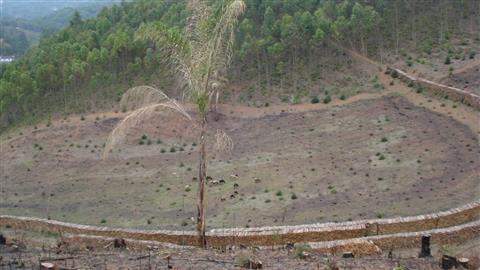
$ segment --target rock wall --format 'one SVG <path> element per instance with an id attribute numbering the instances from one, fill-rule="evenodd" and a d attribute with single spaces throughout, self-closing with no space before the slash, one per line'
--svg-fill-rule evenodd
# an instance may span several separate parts
<path id="1" fill-rule="evenodd" d="M 474 202 L 461 207 L 442 212 L 425 215 L 384 219 L 376 219 L 337 223 L 312 224 L 293 226 L 282 226 L 251 228 L 215 229 L 207 232 L 207 240 L 210 246 L 220 247 L 232 245 L 261 246 L 283 245 L 289 243 L 314 242 L 330 241 L 391 234 L 423 231 L 459 225 L 470 222 L 480 220 L 480 200 Z M 77 235 L 87 235 L 147 241 L 154 241 L 179 245 L 198 245 L 195 231 L 142 230 L 124 229 L 118 229 L 74 224 L 51 220 L 27 217 L 19 217 L 3 215 L 0 218 L 0 226 L 6 226 L 11 228 L 41 232 L 52 232 L 62 234 L 67 233 Z"/>
<path id="2" fill-rule="evenodd" d="M 388 235 L 373 236 L 361 238 L 317 243 L 308 243 L 315 252 L 322 253 L 340 254 L 344 252 L 352 252 L 356 255 L 370 255 L 377 254 L 382 251 L 386 251 L 404 248 L 421 248 L 421 235 L 431 235 L 431 244 L 443 245 L 447 244 L 460 243 L 480 236 L 480 221 L 476 221 L 470 223 L 452 227 L 418 232 L 401 233 Z"/>
<path id="3" fill-rule="evenodd" d="M 461 89 L 448 86 L 421 78 L 414 77 L 401 70 L 387 66 L 387 70 L 390 74 L 395 73 L 398 75 L 398 78 L 408 84 L 411 84 L 423 87 L 429 92 L 436 95 L 439 95 L 446 98 L 463 103 L 476 109 L 480 111 L 480 96 L 463 90 Z"/>
<path id="4" fill-rule="evenodd" d="M 452 227 L 432 230 L 384 235 L 363 237 L 351 239 L 320 242 L 308 242 L 307 244 L 312 248 L 312 252 L 324 254 L 335 254 L 340 255 L 345 252 L 352 252 L 355 256 L 374 255 L 393 250 L 407 248 L 415 248 L 420 249 L 422 235 L 431 235 L 431 244 L 442 245 L 460 243 L 480 236 L 480 221 L 476 221 L 469 223 Z M 81 249 L 81 250 L 88 249 L 100 250 L 112 248 L 115 238 L 85 235 L 75 235 L 62 238 L 62 243 L 67 245 L 64 248 L 76 250 Z M 164 248 L 189 249 L 192 246 L 182 246 L 151 241 L 124 239 L 126 246 L 129 250 L 156 250 Z M 284 248 L 284 245 L 277 245 L 273 248 Z M 266 246 L 260 248 L 271 248 Z"/>

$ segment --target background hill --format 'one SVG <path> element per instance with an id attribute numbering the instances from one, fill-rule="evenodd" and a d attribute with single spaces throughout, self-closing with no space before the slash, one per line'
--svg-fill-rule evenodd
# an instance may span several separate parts
<path id="1" fill-rule="evenodd" d="M 103 7 L 111 5 L 114 1 L 107 1 L 84 1 L 80 2 L 70 1 L 55 2 L 50 1 L 28 2 L 14 2 L 8 1 L 4 3 L 3 12 L 0 22 L 2 26 L 2 31 L 0 31 L 1 49 L 0 55 L 5 55 L 9 56 L 13 55 L 18 57 L 24 54 L 28 48 L 37 43 L 42 35 L 46 36 L 50 35 L 67 26 L 77 11 L 82 18 L 91 18 L 96 16 Z"/>
<path id="2" fill-rule="evenodd" d="M 20 18 L 26 20 L 32 20 L 39 19 L 60 10 L 67 8 L 81 9 L 83 8 L 95 6 L 105 6 L 115 2 L 119 3 L 122 1 L 114 0 L 60 0 L 38 1 L 7 0 L 2 0 L 2 16 L 9 17 L 17 19 Z"/>
<path id="3" fill-rule="evenodd" d="M 479 2 L 474 0 L 466 1 L 353 1 L 346 0 L 336 1 L 299 0 L 270 1 L 248 0 L 246 14 L 239 26 L 233 67 L 229 72 L 229 91 L 224 95 L 224 100 L 259 106 L 277 102 L 288 102 L 295 103 L 312 99 L 346 98 L 363 91 L 382 90 L 377 78 L 371 76 L 349 58 L 339 46 L 350 48 L 381 62 L 405 63 L 408 67 L 417 66 L 435 70 L 448 57 L 450 63 L 465 61 L 475 57 L 479 42 Z M 163 63 L 162 49 L 148 43 L 136 41 L 134 37 L 136 31 L 142 23 L 156 21 L 164 23 L 174 31 L 183 31 L 189 13 L 185 1 L 164 1 L 140 0 L 112 6 L 101 11 L 96 18 L 85 20 L 78 16 L 72 19 L 69 27 L 39 41 L 38 46 L 30 51 L 20 61 L 1 67 L 0 110 L 3 126 L 24 121 L 34 121 L 40 117 L 77 112 L 111 109 L 121 93 L 133 85 L 147 83 L 155 85 L 174 96 L 178 94 L 172 86 L 172 71 Z M 214 10 L 223 4 L 223 0 L 212 0 L 211 5 Z"/>

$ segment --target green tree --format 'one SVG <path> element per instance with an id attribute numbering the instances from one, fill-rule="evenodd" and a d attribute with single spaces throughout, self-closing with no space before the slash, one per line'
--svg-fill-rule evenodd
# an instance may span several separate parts
<path id="1" fill-rule="evenodd" d="M 371 35 L 378 21 L 378 15 L 374 9 L 370 6 L 364 6 L 357 2 L 353 5 L 351 20 L 350 24 L 355 27 L 355 32 L 357 32 L 359 37 L 362 49 L 363 54 L 367 55 L 367 42 L 366 40 L 370 34 Z"/>
<path id="2" fill-rule="evenodd" d="M 273 35 L 274 31 L 275 21 L 275 15 L 273 10 L 270 6 L 268 7 L 267 7 L 263 18 L 262 31 L 263 35 L 268 36 L 269 36 Z"/>
<path id="3" fill-rule="evenodd" d="M 83 22 L 80 14 L 78 11 L 75 11 L 73 15 L 71 20 L 70 21 L 70 26 L 72 27 L 76 27 L 81 26 Z"/>

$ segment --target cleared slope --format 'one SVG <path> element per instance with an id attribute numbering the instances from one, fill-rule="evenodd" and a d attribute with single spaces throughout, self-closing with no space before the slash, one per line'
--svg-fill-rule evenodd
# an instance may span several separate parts
<path id="1" fill-rule="evenodd" d="M 451 208 L 471 201 L 478 197 L 479 144 L 476 132 L 450 117 L 416 106 L 401 96 L 389 95 L 371 99 L 365 99 L 339 106 L 314 105 L 257 109 L 245 107 L 224 107 L 218 122 L 211 121 L 212 127 L 225 129 L 235 141 L 235 149 L 230 155 L 220 154 L 211 159 L 209 170 L 212 180 L 225 180 L 225 184 L 213 185 L 208 188 L 208 213 L 210 227 L 278 225 L 347 220 L 380 216 L 413 215 Z M 131 139 L 117 149 L 108 160 L 101 160 L 102 146 L 109 132 L 123 115 L 119 114 L 89 115 L 84 121 L 74 118 L 36 129 L 27 129 L 4 143 L 1 155 L 4 177 L 0 207 L 4 214 L 27 215 L 90 224 L 104 223 L 111 226 L 146 228 L 193 228 L 190 219 L 194 214 L 196 156 L 195 129 L 173 114 L 161 112 L 157 117 L 146 121 L 137 130 L 133 130 Z M 144 133 L 148 139 L 140 139 Z"/>

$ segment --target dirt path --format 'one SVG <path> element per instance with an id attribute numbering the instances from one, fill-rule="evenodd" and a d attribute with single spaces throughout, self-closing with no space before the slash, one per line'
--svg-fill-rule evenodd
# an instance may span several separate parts
<path id="1" fill-rule="evenodd" d="M 226 104 L 219 106 L 219 111 L 224 114 L 229 115 L 234 115 L 240 118 L 255 118 L 272 115 L 276 115 L 284 113 L 298 113 L 305 112 L 322 110 L 334 107 L 339 106 L 350 104 L 358 101 L 365 100 L 374 99 L 390 94 L 390 92 L 384 92 L 380 93 L 363 93 L 353 96 L 346 100 L 337 99 L 327 104 L 320 103 L 314 104 L 307 103 L 291 105 L 272 105 L 269 107 L 265 107 L 259 108 L 240 105 L 234 105 Z"/>
<path id="2" fill-rule="evenodd" d="M 385 95 L 394 93 L 398 93 L 407 98 L 411 102 L 417 106 L 421 106 L 438 113 L 449 116 L 462 123 L 470 127 L 475 133 L 480 134 L 480 116 L 475 110 L 461 104 L 446 100 L 441 100 L 417 93 L 400 81 L 394 82 L 394 85 L 390 85 L 393 79 L 384 73 L 385 66 L 353 50 L 336 45 L 340 48 L 344 50 L 352 57 L 356 59 L 376 66 L 383 70 L 379 72 L 378 76 L 385 89 L 386 90 L 379 95 Z M 480 59 L 469 63 L 457 70 L 454 74 L 460 73 L 480 64 Z"/>

